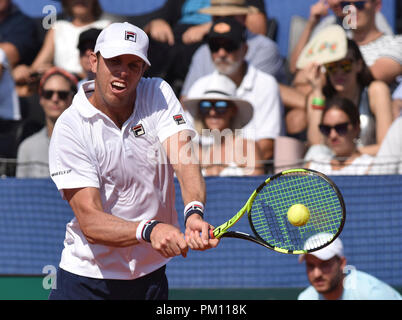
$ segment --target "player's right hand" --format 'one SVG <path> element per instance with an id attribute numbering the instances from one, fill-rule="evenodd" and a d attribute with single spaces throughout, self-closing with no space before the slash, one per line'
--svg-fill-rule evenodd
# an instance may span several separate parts
<path id="1" fill-rule="evenodd" d="M 177 228 L 173 225 L 162 223 L 158 223 L 153 229 L 150 236 L 152 247 L 160 253 L 164 257 L 169 258 L 180 255 L 187 257 L 188 246 L 185 240 L 184 234 Z"/>

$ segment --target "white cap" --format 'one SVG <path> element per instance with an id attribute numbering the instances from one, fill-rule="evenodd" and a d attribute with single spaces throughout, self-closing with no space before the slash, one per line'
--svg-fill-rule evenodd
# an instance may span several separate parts
<path id="1" fill-rule="evenodd" d="M 342 257 L 344 256 L 342 240 L 338 237 L 330 244 L 322 249 L 308 253 L 314 256 L 323 261 L 327 261 L 335 256 Z M 314 244 L 320 243 L 324 243 L 331 240 L 330 239 L 334 236 L 328 233 L 321 233 L 308 238 L 304 246 L 304 249 L 308 249 L 310 247 Z M 299 262 L 302 262 L 304 260 L 305 254 L 299 256 Z"/>
<path id="2" fill-rule="evenodd" d="M 127 22 L 122 23 L 113 23 L 106 27 L 99 35 L 97 39 L 94 51 L 96 53 L 100 51 L 102 57 L 107 59 L 121 55 L 127 54 L 131 54 L 139 57 L 149 65 L 151 65 L 147 57 L 147 53 L 149 45 L 149 39 L 145 32 L 141 29 Z"/>

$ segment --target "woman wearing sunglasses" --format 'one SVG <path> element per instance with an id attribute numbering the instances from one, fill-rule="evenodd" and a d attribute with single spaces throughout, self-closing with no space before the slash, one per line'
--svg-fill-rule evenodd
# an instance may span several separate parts
<path id="1" fill-rule="evenodd" d="M 361 131 L 357 143 L 360 152 L 372 155 L 376 154 L 380 145 L 393 121 L 391 96 L 389 88 L 385 82 L 374 80 L 369 70 L 362 57 L 360 50 L 353 40 L 348 40 L 348 50 L 346 56 L 342 59 L 322 66 L 315 64 L 309 65 L 306 70 L 308 77 L 313 89 L 309 96 L 308 111 L 308 122 L 307 135 L 309 144 L 314 145 L 322 143 L 322 135 L 319 131 L 317 125 L 322 113 L 326 99 L 330 99 L 334 97 L 340 97 L 350 99 L 357 107 L 360 115 Z M 326 74 L 325 78 L 321 77 L 322 69 Z"/>
<path id="2" fill-rule="evenodd" d="M 233 97 L 237 87 L 228 77 L 218 75 L 213 79 L 201 98 L 188 99 L 183 102 L 185 108 L 191 115 L 194 120 L 194 126 L 197 130 L 199 134 L 199 158 L 204 176 L 239 176 L 264 174 L 264 170 L 261 154 L 254 140 L 245 139 L 242 129 L 250 121 L 253 114 L 253 108 L 249 102 Z"/>
<path id="3" fill-rule="evenodd" d="M 349 99 L 338 97 L 334 97 L 327 102 L 325 108 L 322 112 L 321 119 L 317 127 L 324 138 L 324 143 L 331 151 L 333 155 L 317 152 L 317 149 L 311 149 L 306 156 L 306 159 L 310 159 L 306 167 L 331 175 L 345 175 L 366 174 L 374 158 L 370 155 L 361 153 L 356 143 L 360 133 L 360 120 L 359 113 L 355 105 Z"/>
<path id="4" fill-rule="evenodd" d="M 56 121 L 61 114 L 71 105 L 73 97 L 77 90 L 77 78 L 63 69 L 56 67 L 52 67 L 42 76 L 39 87 L 40 104 L 44 112 L 45 120 L 45 127 L 38 132 L 27 138 L 21 143 L 18 149 L 17 160 L 17 164 L 16 177 L 23 178 L 33 177 L 37 178 L 42 177 L 49 177 L 48 152 L 50 139 Z"/>

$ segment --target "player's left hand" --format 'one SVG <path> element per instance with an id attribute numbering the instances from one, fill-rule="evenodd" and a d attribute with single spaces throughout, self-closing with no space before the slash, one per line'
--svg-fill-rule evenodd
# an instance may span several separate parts
<path id="1" fill-rule="evenodd" d="M 187 220 L 186 225 L 185 235 L 185 239 L 189 247 L 193 250 L 199 250 L 201 251 L 216 247 L 219 243 L 219 239 L 210 239 L 209 234 L 209 229 L 214 228 L 210 224 L 202 219 L 202 217 L 196 214 L 192 214 Z"/>

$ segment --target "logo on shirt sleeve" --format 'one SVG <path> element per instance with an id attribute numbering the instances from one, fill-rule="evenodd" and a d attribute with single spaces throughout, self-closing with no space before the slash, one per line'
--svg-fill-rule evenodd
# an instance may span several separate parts
<path id="1" fill-rule="evenodd" d="M 174 115 L 173 118 L 177 125 L 185 124 L 186 123 L 184 119 L 182 114 L 177 114 L 179 115 Z"/>
<path id="2" fill-rule="evenodd" d="M 135 137 L 137 137 L 141 136 L 145 134 L 145 132 L 144 128 L 142 124 L 138 124 L 140 125 L 133 126 L 131 129 L 133 132 Z"/>

